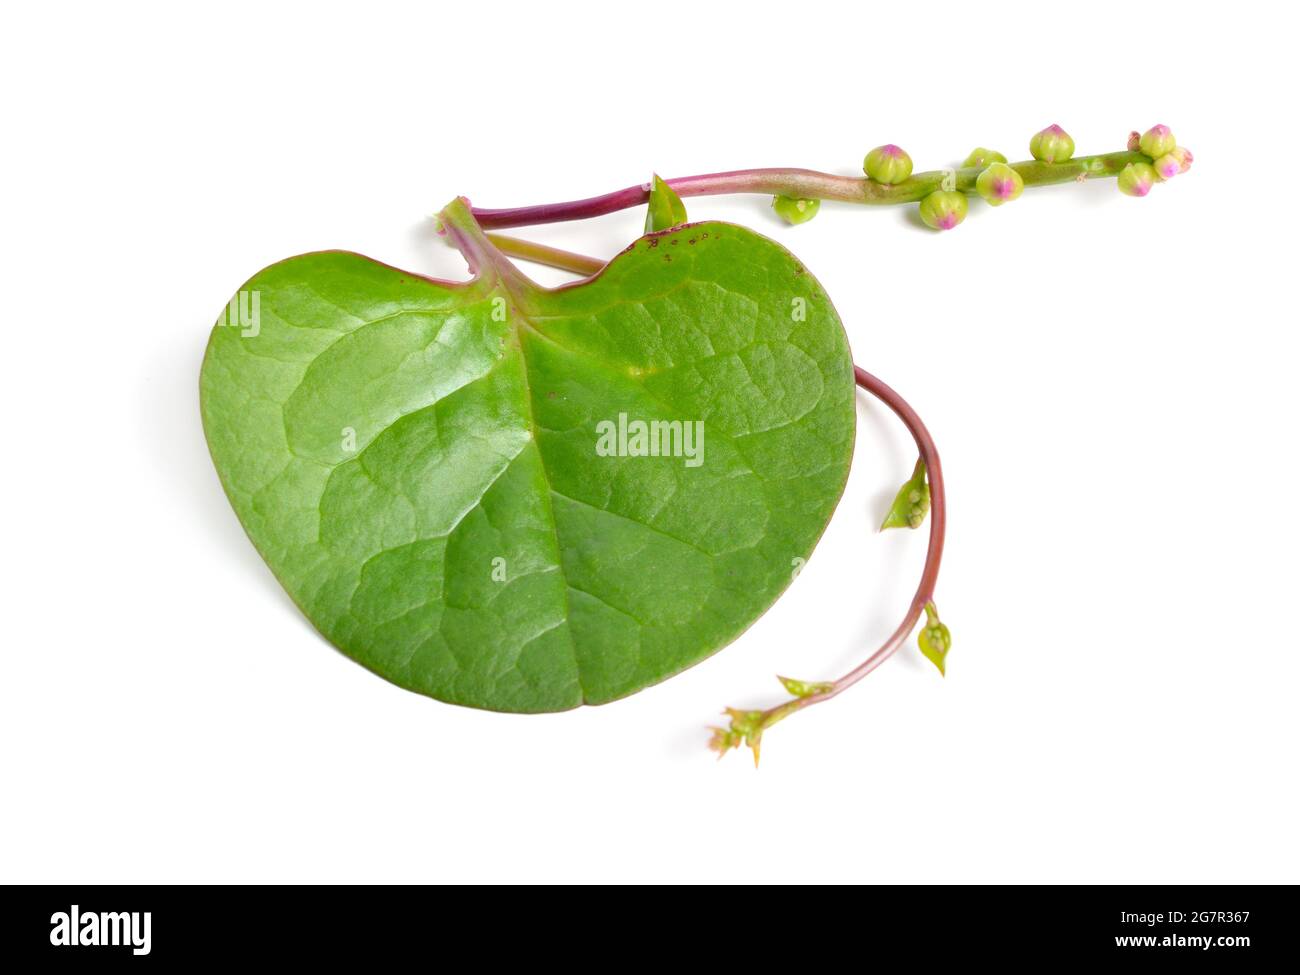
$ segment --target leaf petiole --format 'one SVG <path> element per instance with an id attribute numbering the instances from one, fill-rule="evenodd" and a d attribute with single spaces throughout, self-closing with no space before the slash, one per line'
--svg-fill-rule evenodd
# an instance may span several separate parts
<path id="1" fill-rule="evenodd" d="M 486 233 L 487 237 L 502 253 L 538 264 L 571 272 L 584 276 L 591 276 L 603 268 L 607 262 L 600 259 L 497 233 Z"/>

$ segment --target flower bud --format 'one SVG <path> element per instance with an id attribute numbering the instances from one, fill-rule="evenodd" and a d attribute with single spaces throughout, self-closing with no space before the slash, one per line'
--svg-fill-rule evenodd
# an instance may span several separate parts
<path id="1" fill-rule="evenodd" d="M 1161 180 L 1168 180 L 1179 174 L 1182 170 L 1180 160 L 1171 153 L 1168 153 L 1154 160 L 1153 167 Z"/>
<path id="2" fill-rule="evenodd" d="M 730 728 L 726 730 L 713 728 L 714 733 L 710 742 L 710 747 L 721 755 L 730 748 L 738 747 L 742 740 L 752 750 L 755 766 L 759 764 L 761 741 L 762 734 L 765 729 L 766 719 L 764 712 L 756 710 L 744 711 L 726 707 L 725 712 L 731 719 Z"/>
<path id="3" fill-rule="evenodd" d="M 996 151 L 982 147 L 974 148 L 962 164 L 962 168 L 978 168 L 982 169 L 993 163 L 1006 163 L 1007 159 L 1004 155 Z"/>
<path id="4" fill-rule="evenodd" d="M 712 732 L 708 745 L 710 749 L 717 752 L 720 759 L 728 750 L 739 747 L 743 740 L 743 736 L 732 730 L 713 726 L 708 729 Z"/>
<path id="5" fill-rule="evenodd" d="M 919 212 L 922 220 L 929 228 L 937 230 L 949 230 L 961 223 L 965 218 L 969 208 L 964 194 L 954 191 L 936 190 L 920 201 Z"/>
<path id="6" fill-rule="evenodd" d="M 874 148 L 864 158 L 864 170 L 870 178 L 880 183 L 891 184 L 901 183 L 911 175 L 913 165 L 909 155 L 897 145 L 888 144 Z"/>
<path id="7" fill-rule="evenodd" d="M 1000 161 L 990 165 L 979 174 L 976 181 L 976 188 L 982 198 L 992 206 L 999 206 L 1004 203 L 1017 199 L 1022 193 L 1024 186 L 1023 178 L 1010 166 Z"/>
<path id="8" fill-rule="evenodd" d="M 1141 135 L 1138 131 L 1131 131 L 1127 141 L 1127 147 L 1128 151 L 1139 151 Z"/>
<path id="9" fill-rule="evenodd" d="M 817 199 L 807 199 L 778 195 L 773 198 L 772 205 L 776 213 L 787 222 L 793 225 L 801 224 L 810 220 L 817 214 L 821 201 Z"/>
<path id="10" fill-rule="evenodd" d="M 1119 175 L 1117 181 L 1119 189 L 1128 196 L 1142 197 L 1148 194 L 1151 188 L 1158 179 L 1158 175 L 1155 169 L 1149 164 L 1144 162 L 1128 163 Z"/>
<path id="11" fill-rule="evenodd" d="M 1191 167 L 1193 160 L 1193 156 L 1192 152 L 1184 147 L 1177 146 L 1166 155 L 1172 157 L 1179 163 L 1179 173 L 1186 173 Z"/>
<path id="12" fill-rule="evenodd" d="M 1140 138 L 1139 146 L 1142 153 L 1154 159 L 1164 156 L 1176 147 L 1176 141 L 1169 127 L 1159 123 L 1146 131 Z"/>
<path id="13" fill-rule="evenodd" d="M 1058 124 L 1052 124 L 1034 135 L 1030 141 L 1030 152 L 1035 159 L 1048 163 L 1063 162 L 1071 157 L 1075 148 L 1073 139 Z"/>

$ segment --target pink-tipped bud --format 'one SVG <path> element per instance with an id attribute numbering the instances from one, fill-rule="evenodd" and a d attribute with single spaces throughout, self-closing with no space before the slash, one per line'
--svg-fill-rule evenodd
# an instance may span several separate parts
<path id="1" fill-rule="evenodd" d="M 977 147 L 971 151 L 962 164 L 962 168 L 976 168 L 983 169 L 995 162 L 1006 163 L 1008 159 L 1000 152 L 982 147 Z"/>
<path id="2" fill-rule="evenodd" d="M 1184 147 L 1176 147 L 1167 155 L 1176 159 L 1179 165 L 1179 173 L 1186 173 L 1191 167 L 1193 160 L 1193 156 L 1192 152 Z"/>
<path id="3" fill-rule="evenodd" d="M 1182 172 L 1181 163 L 1172 153 L 1168 153 L 1154 160 L 1153 167 L 1157 173 L 1161 180 L 1167 180 L 1172 178 Z"/>
<path id="4" fill-rule="evenodd" d="M 1120 191 L 1128 195 L 1136 197 L 1144 197 L 1159 178 L 1157 172 L 1150 164 L 1144 162 L 1128 163 L 1119 175 L 1117 181 Z"/>
<path id="5" fill-rule="evenodd" d="M 976 179 L 976 188 L 982 198 L 992 206 L 997 206 L 1017 199 L 1022 193 L 1024 186 L 1023 178 L 1010 166 L 1005 163 L 993 163 L 983 170 Z"/>
<path id="6" fill-rule="evenodd" d="M 1161 124 L 1154 126 L 1141 135 L 1139 146 L 1141 152 L 1153 159 L 1157 159 L 1165 155 L 1175 148 L 1176 141 L 1172 132 L 1168 126 Z"/>
<path id="7" fill-rule="evenodd" d="M 864 172 L 872 179 L 883 184 L 894 184 L 904 182 L 911 174 L 913 166 L 910 156 L 897 145 L 888 144 L 872 149 L 864 158 Z"/>
<path id="8" fill-rule="evenodd" d="M 1058 124 L 1052 124 L 1034 135 L 1030 141 L 1030 151 L 1034 158 L 1047 163 L 1064 162 L 1072 156 L 1075 147 L 1073 139 Z"/>
<path id="9" fill-rule="evenodd" d="M 966 197 L 961 192 L 938 190 L 922 199 L 919 206 L 919 213 L 922 220 L 930 229 L 947 230 L 954 228 L 965 219 L 968 209 Z"/>

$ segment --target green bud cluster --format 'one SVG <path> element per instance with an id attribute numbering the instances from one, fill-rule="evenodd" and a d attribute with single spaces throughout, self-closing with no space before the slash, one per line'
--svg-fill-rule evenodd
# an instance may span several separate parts
<path id="1" fill-rule="evenodd" d="M 946 675 L 945 668 L 946 657 L 951 645 L 951 636 L 947 627 L 940 621 L 936 605 L 931 601 L 925 605 L 926 622 L 918 637 L 919 648 L 925 657 L 935 664 L 942 675 Z"/>
<path id="2" fill-rule="evenodd" d="M 1058 182 L 1072 174 L 1078 181 L 1115 174 L 1115 168 L 1126 163 L 1116 182 L 1122 193 L 1144 197 L 1154 185 L 1189 170 L 1193 153 L 1177 144 L 1168 125 L 1155 125 L 1144 133 L 1131 132 L 1126 143 L 1129 153 L 1146 155 L 1149 159 L 1115 160 L 1113 154 L 1074 160 L 1075 142 L 1059 124 L 1052 124 L 1031 136 L 1029 147 L 1034 160 L 1047 168 L 1029 162 L 1011 164 L 1002 153 L 982 146 L 973 148 L 962 163 L 960 177 L 955 169 L 944 170 L 945 178 L 919 202 L 919 217 L 928 228 L 948 231 L 963 222 L 969 210 L 965 193 L 973 191 L 994 208 L 1020 198 L 1028 180 L 1032 183 Z M 912 180 L 913 164 L 909 155 L 897 145 L 885 144 L 869 150 L 862 165 L 869 182 L 868 202 L 892 202 L 889 188 L 907 182 L 923 192 L 936 184 L 937 173 L 922 173 L 919 180 Z M 771 202 L 776 213 L 791 225 L 810 220 L 819 210 L 820 200 L 778 195 Z M 972 186 L 969 170 L 977 170 Z"/>
<path id="3" fill-rule="evenodd" d="M 1159 182 L 1166 181 L 1188 170 L 1194 160 L 1191 151 L 1177 145 L 1174 135 L 1167 125 L 1157 124 L 1141 134 L 1134 133 L 1130 136 L 1129 147 L 1151 158 L 1151 162 L 1136 162 L 1128 164 L 1118 177 L 1117 184 L 1120 191 L 1130 196 L 1141 197 L 1147 195 L 1152 187 Z"/>
<path id="4" fill-rule="evenodd" d="M 730 727 L 725 729 L 716 726 L 711 728 L 712 734 L 708 746 L 719 754 L 719 759 L 730 750 L 744 744 L 751 748 L 756 766 L 759 762 L 762 732 L 765 726 L 766 713 L 756 710 L 742 710 L 727 707 L 724 712 L 730 719 Z"/>
<path id="5" fill-rule="evenodd" d="M 905 527 L 915 529 L 923 523 L 930 509 L 931 497 L 926 474 L 926 468 L 923 460 L 917 459 L 911 478 L 905 482 L 897 493 L 881 526 L 881 530 Z"/>

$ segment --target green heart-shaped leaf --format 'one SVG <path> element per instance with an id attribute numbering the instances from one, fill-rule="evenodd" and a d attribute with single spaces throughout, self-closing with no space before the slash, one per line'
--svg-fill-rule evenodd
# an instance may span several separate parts
<path id="1" fill-rule="evenodd" d="M 466 284 L 435 281 L 346 252 L 325 252 L 290 258 L 253 276 L 214 328 L 201 373 L 201 415 L 218 474 L 245 530 L 285 588 L 323 635 L 354 659 L 403 687 L 454 703 L 505 711 L 552 711 L 621 697 L 682 670 L 734 639 L 775 601 L 820 537 L 843 490 L 854 442 L 854 379 L 845 334 L 825 292 L 788 251 L 749 230 L 722 223 L 695 224 L 641 238 L 592 278 L 557 290 L 537 287 L 492 248 L 460 200 L 442 213 L 444 225 L 478 273 Z"/>

